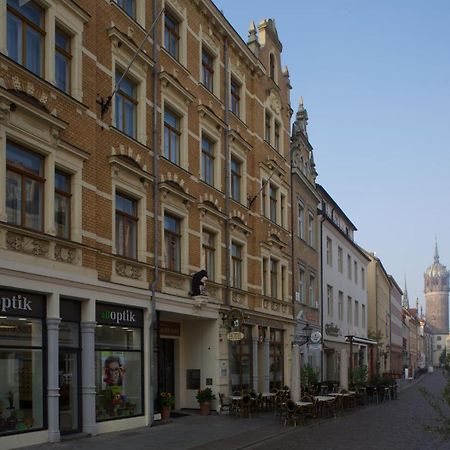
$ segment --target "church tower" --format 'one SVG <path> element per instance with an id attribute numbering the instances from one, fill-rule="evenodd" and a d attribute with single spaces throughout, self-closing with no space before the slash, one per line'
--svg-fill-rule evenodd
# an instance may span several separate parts
<path id="1" fill-rule="evenodd" d="M 436 241 L 435 250 L 434 263 L 427 269 L 424 275 L 426 310 L 427 322 L 432 330 L 433 334 L 449 334 L 449 271 L 439 261 L 438 247 Z"/>

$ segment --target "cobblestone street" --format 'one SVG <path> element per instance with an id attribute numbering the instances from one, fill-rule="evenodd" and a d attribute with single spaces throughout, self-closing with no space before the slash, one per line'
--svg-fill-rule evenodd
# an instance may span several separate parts
<path id="1" fill-rule="evenodd" d="M 444 380 L 440 372 L 432 375 L 427 375 L 410 386 L 404 386 L 400 393 L 399 399 L 377 405 L 371 405 L 348 412 L 337 418 L 312 421 L 307 426 L 291 427 L 283 427 L 273 414 L 263 414 L 250 419 L 239 419 L 234 417 L 213 415 L 206 417 L 195 414 L 149 428 L 144 428 L 54 444 L 33 447 L 34 450 L 48 449 L 57 450 L 103 450 L 147 449 L 176 450 L 186 449 L 204 450 L 211 449 L 224 450 L 250 448 L 264 450 L 310 448 L 316 450 L 348 450 L 397 449 L 420 450 L 427 449 L 448 450 L 449 444 L 440 442 L 437 436 L 423 431 L 423 424 L 430 421 L 435 412 L 424 400 L 418 389 L 422 386 L 435 394 L 443 388 Z"/>

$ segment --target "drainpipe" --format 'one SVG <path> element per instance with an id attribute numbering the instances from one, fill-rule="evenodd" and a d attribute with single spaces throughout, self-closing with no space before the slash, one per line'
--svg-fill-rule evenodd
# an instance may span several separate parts
<path id="1" fill-rule="evenodd" d="M 223 84 L 224 88 L 224 105 L 225 109 L 224 114 L 224 121 L 225 125 L 224 132 L 225 171 L 225 216 L 226 214 L 225 227 L 226 255 L 226 278 L 225 301 L 225 305 L 231 305 L 230 291 L 231 283 L 231 253 L 230 230 L 230 187 L 230 159 L 229 136 L 229 75 L 228 52 L 228 37 L 224 36 L 224 80 Z"/>
<path id="2" fill-rule="evenodd" d="M 324 380 L 324 375 L 323 371 L 324 367 L 324 348 L 325 344 L 324 331 L 324 321 L 323 306 L 324 302 L 323 300 L 324 294 L 323 271 L 323 223 L 326 219 L 326 210 L 325 210 L 322 201 L 322 209 L 319 213 L 323 216 L 320 220 L 320 285 L 321 289 L 320 316 L 320 322 L 322 338 L 321 366 L 320 375 L 321 382 L 325 381 Z"/>
<path id="3" fill-rule="evenodd" d="M 159 338 L 159 321 L 156 316 L 156 303 L 157 287 L 159 279 L 159 241 L 158 237 L 159 219 L 159 164 L 158 131 L 157 123 L 158 115 L 157 107 L 158 101 L 158 78 L 159 70 L 158 31 L 158 27 L 155 25 L 152 32 L 152 57 L 154 64 L 152 71 L 152 95 L 153 99 L 152 130 L 151 147 L 153 151 L 153 210 L 154 214 L 153 227 L 153 247 L 154 261 L 153 280 L 151 284 L 151 313 L 149 349 L 150 361 L 149 411 L 150 425 L 153 421 L 154 413 L 154 400 L 156 396 L 158 388 L 157 371 L 157 362 Z M 152 17 L 156 19 L 158 12 L 158 1 L 153 1 Z"/>

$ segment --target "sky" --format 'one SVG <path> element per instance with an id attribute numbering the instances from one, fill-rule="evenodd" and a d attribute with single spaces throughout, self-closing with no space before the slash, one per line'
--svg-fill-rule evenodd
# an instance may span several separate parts
<path id="1" fill-rule="evenodd" d="M 301 95 L 309 116 L 308 135 L 313 148 L 319 183 L 325 188 L 357 227 L 355 239 L 365 249 L 376 252 L 386 269 L 403 289 L 406 277 L 410 305 L 414 307 L 416 298 L 424 305 L 423 273 L 433 261 L 435 241 L 437 236 L 441 264 L 450 265 L 450 0 L 279 0 L 214 0 L 216 5 L 246 42 L 250 20 L 275 19 L 279 37 L 283 45 L 282 64 L 288 66 L 292 86 L 291 105 L 295 112 Z"/>

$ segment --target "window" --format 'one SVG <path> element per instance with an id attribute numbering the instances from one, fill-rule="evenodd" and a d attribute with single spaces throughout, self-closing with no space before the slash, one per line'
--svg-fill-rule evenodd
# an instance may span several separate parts
<path id="1" fill-rule="evenodd" d="M 269 355 L 269 361 L 270 371 L 269 376 L 270 380 L 269 385 L 270 390 L 275 389 L 280 389 L 284 386 L 283 379 L 283 375 L 284 357 L 283 350 L 284 346 L 283 339 L 283 332 L 284 331 L 270 328 Z"/>
<path id="2" fill-rule="evenodd" d="M 238 288 L 242 288 L 242 247 L 238 244 L 233 242 L 231 247 L 232 265 L 232 287 Z"/>
<path id="3" fill-rule="evenodd" d="M 265 216 L 267 215 L 266 206 L 266 197 L 267 199 L 266 192 L 266 188 L 267 180 L 263 179 L 262 182 L 261 186 L 262 200 L 262 205 L 261 212 L 263 216 Z"/>
<path id="4" fill-rule="evenodd" d="M 164 34 L 164 46 L 171 56 L 172 56 L 176 59 L 179 59 L 179 42 L 180 38 L 179 29 L 179 22 L 172 16 L 167 12 L 165 13 Z"/>
<path id="5" fill-rule="evenodd" d="M 308 242 L 311 247 L 314 247 L 315 242 L 314 241 L 314 215 L 310 212 L 309 211 L 308 218 Z"/>
<path id="6" fill-rule="evenodd" d="M 366 326 L 366 306 L 364 305 L 362 305 L 362 317 L 361 315 L 362 321 L 362 328 L 364 329 Z"/>
<path id="7" fill-rule="evenodd" d="M 437 350 L 441 350 L 442 348 L 442 346 L 441 345 L 437 345 Z"/>
<path id="8" fill-rule="evenodd" d="M 44 158 L 36 153 L 29 151 L 22 147 L 7 140 L 6 151 L 6 203 L 7 221 L 12 224 L 39 231 L 43 231 L 44 189 Z"/>
<path id="9" fill-rule="evenodd" d="M 348 279 L 351 280 L 352 278 L 352 273 L 351 256 L 349 255 L 347 255 L 347 265 Z"/>
<path id="10" fill-rule="evenodd" d="M 349 296 L 348 295 L 347 302 L 347 321 L 349 325 L 352 324 L 352 298 Z"/>
<path id="11" fill-rule="evenodd" d="M 265 138 L 266 142 L 271 143 L 271 127 L 272 117 L 270 113 L 266 110 L 265 113 Z"/>
<path id="12" fill-rule="evenodd" d="M 354 280 L 355 284 L 358 284 L 358 270 L 357 261 L 354 261 Z"/>
<path id="13" fill-rule="evenodd" d="M 43 76 L 44 36 L 45 38 L 44 21 L 44 10 L 33 1 L 22 2 L 18 0 L 8 0 L 7 5 L 7 47 L 9 57 L 35 74 L 39 76 Z"/>
<path id="14" fill-rule="evenodd" d="M 133 18 L 136 18 L 136 0 L 115 0 L 118 5 L 119 6 L 130 16 Z"/>
<path id="15" fill-rule="evenodd" d="M 122 194 L 116 193 L 116 249 L 118 254 L 127 257 L 135 259 L 137 256 L 137 201 Z"/>
<path id="16" fill-rule="evenodd" d="M 300 299 L 299 299 L 301 303 L 305 303 L 305 273 L 303 269 L 300 269 L 299 272 L 299 293 Z"/>
<path id="17" fill-rule="evenodd" d="M 280 123 L 277 121 L 275 121 L 274 126 L 274 148 L 278 151 L 280 151 Z"/>
<path id="18" fill-rule="evenodd" d="M 119 82 L 123 75 L 122 71 L 116 70 L 116 82 L 118 85 L 118 89 L 115 96 L 115 115 L 116 127 L 121 131 L 133 138 L 136 138 L 137 130 L 136 131 L 137 123 L 136 117 L 137 115 L 137 86 L 128 78 L 123 78 L 119 86 Z"/>
<path id="19" fill-rule="evenodd" d="M 437 336 L 437 341 L 441 341 L 442 339 L 442 337 L 441 336 Z"/>
<path id="20" fill-rule="evenodd" d="M 275 59 L 273 54 L 270 54 L 269 60 L 270 58 L 269 65 L 269 75 L 271 79 L 275 81 Z"/>
<path id="21" fill-rule="evenodd" d="M 364 290 L 365 288 L 365 269 L 363 268 L 361 268 L 361 286 Z"/>
<path id="22" fill-rule="evenodd" d="M 331 266 L 332 266 L 332 240 L 328 237 L 327 236 L 326 244 L 326 248 L 327 264 Z"/>
<path id="23" fill-rule="evenodd" d="M 181 271 L 181 222 L 178 218 L 166 213 L 164 216 L 164 230 L 165 250 L 165 254 L 166 268 L 176 271 Z"/>
<path id="24" fill-rule="evenodd" d="M 278 221 L 277 220 L 277 192 L 278 190 L 274 185 L 270 184 L 269 190 L 269 194 L 270 214 L 270 219 L 274 222 Z"/>
<path id="25" fill-rule="evenodd" d="M 209 52 L 202 48 L 202 81 L 205 87 L 211 92 L 213 92 L 214 64 L 214 58 Z"/>
<path id="26" fill-rule="evenodd" d="M 180 138 L 181 134 L 180 129 L 180 118 L 174 113 L 169 109 L 165 108 L 164 113 L 164 157 L 176 164 L 180 164 Z"/>
<path id="27" fill-rule="evenodd" d="M 354 315 L 354 322 L 355 326 L 359 326 L 359 302 L 357 301 L 355 301 L 354 308 L 355 308 Z"/>
<path id="28" fill-rule="evenodd" d="M 203 238 L 202 243 L 204 258 L 205 266 L 208 276 L 210 280 L 214 281 L 215 277 L 215 235 L 209 231 L 203 230 L 202 237 Z"/>
<path id="29" fill-rule="evenodd" d="M 56 170 L 55 173 L 55 218 L 54 216 L 56 231 L 56 236 L 66 239 L 70 239 L 70 213 L 71 191 L 71 179 L 70 175 L 60 170 Z"/>
<path id="30" fill-rule="evenodd" d="M 343 273 L 343 250 L 339 245 L 338 247 L 338 271 L 341 273 Z"/>
<path id="31" fill-rule="evenodd" d="M 231 159 L 231 198 L 239 203 L 241 199 L 241 163 L 233 157 Z"/>
<path id="32" fill-rule="evenodd" d="M 332 286 L 328 285 L 327 286 L 327 308 L 328 316 L 331 317 L 333 316 L 333 290 Z"/>
<path id="33" fill-rule="evenodd" d="M 286 289 L 286 280 L 287 282 L 286 275 L 286 266 L 282 266 L 281 269 L 281 299 L 283 300 L 287 300 Z"/>
<path id="34" fill-rule="evenodd" d="M 304 239 L 305 229 L 305 210 L 303 204 L 299 203 L 298 206 L 298 234 L 301 239 Z"/>
<path id="35" fill-rule="evenodd" d="M 286 196 L 282 194 L 281 193 L 280 200 L 280 225 L 283 227 L 285 227 L 285 219 L 286 201 Z"/>
<path id="36" fill-rule="evenodd" d="M 343 306 L 344 300 L 344 295 L 342 291 L 339 291 L 338 294 L 338 319 L 342 321 L 343 320 L 343 316 L 344 304 Z"/>
<path id="37" fill-rule="evenodd" d="M 70 88 L 70 75 L 72 54 L 71 53 L 71 37 L 57 27 L 55 30 L 55 79 L 56 87 L 69 94 Z"/>
<path id="38" fill-rule="evenodd" d="M 240 86 L 237 81 L 233 78 L 231 80 L 231 110 L 235 115 L 239 117 L 240 113 Z"/>
<path id="39" fill-rule="evenodd" d="M 274 299 L 278 297 L 278 291 L 277 287 L 278 281 L 278 261 L 277 261 L 272 258 L 270 260 L 270 277 L 271 291 L 271 295 Z"/>
<path id="40" fill-rule="evenodd" d="M 310 306 L 315 307 L 315 277 L 312 275 L 310 275 L 309 280 L 309 302 Z"/>
<path id="41" fill-rule="evenodd" d="M 203 135 L 202 140 L 202 179 L 207 183 L 212 186 L 214 185 L 214 143 Z"/>
<path id="42" fill-rule="evenodd" d="M 268 260 L 267 258 L 263 258 L 262 261 L 262 285 L 263 295 L 268 295 L 268 288 L 267 283 L 268 277 L 267 279 L 268 273 Z"/>

